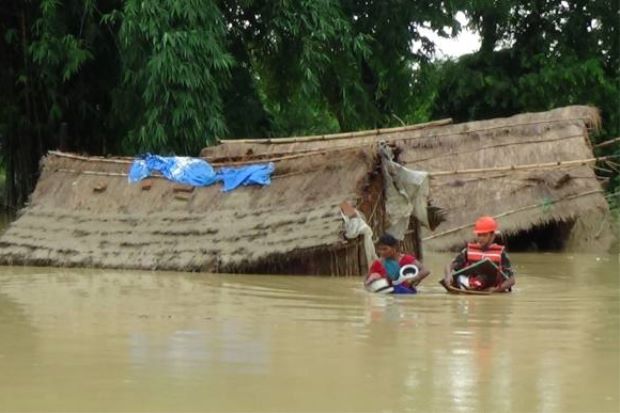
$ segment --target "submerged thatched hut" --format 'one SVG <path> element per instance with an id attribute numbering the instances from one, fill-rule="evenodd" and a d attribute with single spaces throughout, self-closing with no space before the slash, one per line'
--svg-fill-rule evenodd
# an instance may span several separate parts
<path id="1" fill-rule="evenodd" d="M 404 247 L 421 255 L 421 236 L 428 250 L 449 250 L 460 248 L 471 235 L 471 228 L 478 215 L 497 216 L 510 249 L 568 249 L 582 251 L 600 251 L 608 249 L 614 238 L 606 198 L 593 170 L 594 160 L 588 134 L 599 125 L 598 111 L 592 107 L 574 106 L 545 112 L 524 114 L 506 118 L 457 124 L 447 120 L 396 128 L 298 138 L 226 141 L 203 151 L 201 155 L 217 167 L 273 162 L 277 165 L 270 187 L 245 187 L 223 194 L 219 187 L 180 187 L 157 176 L 139 184 L 128 184 L 127 171 L 132 160 L 86 157 L 52 152 L 43 160 L 41 176 L 29 204 L 0 238 L 0 264 L 16 264 L 223 272 L 350 275 L 364 274 L 372 254 L 372 236 L 389 230 L 403 240 Z M 420 229 L 420 222 L 434 229 L 439 214 L 426 213 L 428 192 L 445 220 L 434 232 Z M 358 211 L 342 215 L 342 201 L 348 201 Z M 424 169 L 428 174 L 411 172 Z"/>
<path id="2" fill-rule="evenodd" d="M 392 164 L 389 151 L 374 144 L 352 148 L 287 156 L 246 156 L 242 162 L 225 162 L 229 166 L 269 161 L 277 164 L 271 185 L 264 187 L 244 187 L 223 194 L 219 186 L 201 187 L 183 187 L 157 177 L 135 184 L 128 183 L 127 172 L 132 160 L 88 157 L 52 152 L 43 160 L 41 176 L 29 204 L 0 238 L 0 264 L 13 264 L 195 271 L 336 275 L 356 275 L 364 273 L 373 253 L 371 233 L 364 230 L 362 215 L 374 232 L 379 233 L 398 218 L 398 211 L 387 211 L 390 201 L 384 190 L 384 171 Z M 421 252 L 417 220 L 410 218 L 413 207 L 404 211 L 408 230 L 404 237 L 406 247 Z M 360 215 L 346 217 L 347 224 L 357 220 L 359 232 L 344 238 L 343 232 L 352 232 L 351 225 L 345 226 L 340 206 L 344 200 L 356 207 Z M 223 165 L 215 160 L 213 166 Z"/>
<path id="3" fill-rule="evenodd" d="M 572 106 L 545 112 L 523 114 L 511 117 L 451 125 L 449 120 L 420 125 L 347 134 L 264 140 L 223 141 L 221 145 L 205 149 L 201 155 L 221 159 L 242 159 L 247 155 L 256 156 L 312 153 L 366 145 L 383 139 L 398 148 L 398 161 L 409 168 L 428 171 L 430 176 L 430 193 L 435 204 L 444 210 L 446 221 L 433 233 L 425 232 L 425 248 L 432 250 L 451 250 L 459 248 L 470 238 L 474 220 L 481 215 L 493 215 L 499 220 L 504 240 L 511 248 L 519 250 L 529 249 L 593 251 L 607 250 L 613 241 L 608 205 L 602 188 L 593 169 L 595 160 L 588 134 L 599 127 L 600 118 L 595 108 L 584 106 Z"/>

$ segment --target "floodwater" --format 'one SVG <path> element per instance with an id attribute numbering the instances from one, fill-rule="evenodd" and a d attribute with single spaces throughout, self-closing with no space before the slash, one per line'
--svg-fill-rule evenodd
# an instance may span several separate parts
<path id="1" fill-rule="evenodd" d="M 620 408 L 620 280 L 618 256 L 576 256 L 565 254 L 511 254 L 519 278 L 514 294 L 499 296 L 454 296 L 445 294 L 437 282 L 442 267 L 450 255 L 428 255 L 427 263 L 434 271 L 417 296 L 375 296 L 363 291 L 360 279 L 220 275 L 41 268 L 0 267 L 0 411 L 84 411 L 341 412 L 618 412 Z"/>

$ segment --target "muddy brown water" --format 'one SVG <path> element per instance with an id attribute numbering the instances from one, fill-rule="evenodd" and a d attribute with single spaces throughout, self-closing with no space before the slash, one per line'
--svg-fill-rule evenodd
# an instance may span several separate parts
<path id="1" fill-rule="evenodd" d="M 358 279 L 305 277 L 220 275 L 72 269 L 0 267 L 0 411 L 165 411 L 400 412 L 620 412 L 620 280 L 618 256 L 551 254 L 511 254 L 518 276 L 516 292 L 505 296 L 447 296 L 437 283 L 442 265 L 452 256 L 428 253 L 426 264 L 434 271 L 417 296 L 378 296 L 365 293 Z"/>

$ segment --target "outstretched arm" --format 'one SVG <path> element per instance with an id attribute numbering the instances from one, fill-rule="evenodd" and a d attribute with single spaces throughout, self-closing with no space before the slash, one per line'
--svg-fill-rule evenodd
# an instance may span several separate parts
<path id="1" fill-rule="evenodd" d="M 386 274 L 385 269 L 382 264 L 380 260 L 374 260 L 369 269 L 368 274 L 366 278 L 365 283 L 369 283 L 373 281 L 378 278 L 385 278 Z"/>

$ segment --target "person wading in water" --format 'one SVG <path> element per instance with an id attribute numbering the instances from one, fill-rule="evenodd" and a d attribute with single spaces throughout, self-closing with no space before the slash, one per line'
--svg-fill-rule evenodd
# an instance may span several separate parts
<path id="1" fill-rule="evenodd" d="M 423 267 L 422 263 L 412 254 L 405 254 L 399 251 L 399 241 L 390 234 L 384 234 L 379 239 L 377 246 L 377 251 L 380 259 L 376 260 L 371 264 L 365 284 L 368 285 L 377 279 L 382 278 L 386 279 L 390 285 L 394 288 L 393 293 L 400 294 L 411 294 L 417 292 L 416 287 L 420 282 L 430 274 L 429 270 Z M 401 281 L 401 268 L 414 264 L 418 269 L 417 273 L 414 277 L 405 279 Z"/>
<path id="2" fill-rule="evenodd" d="M 444 283 L 458 288 L 481 291 L 500 292 L 510 291 L 515 282 L 514 272 L 504 246 L 494 243 L 496 232 L 499 226 L 494 218 L 487 216 L 482 216 L 476 222 L 474 228 L 477 240 L 468 244 L 445 269 Z M 467 267 L 471 266 L 484 259 L 488 259 L 496 265 L 498 269 L 494 275 L 482 274 L 462 275 L 455 279 L 453 273 Z"/>

